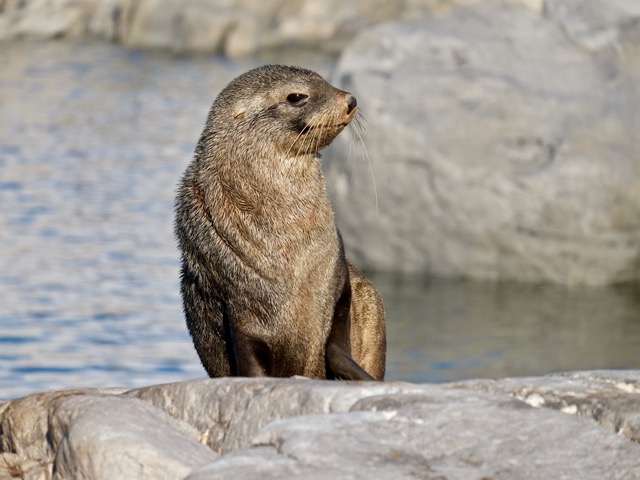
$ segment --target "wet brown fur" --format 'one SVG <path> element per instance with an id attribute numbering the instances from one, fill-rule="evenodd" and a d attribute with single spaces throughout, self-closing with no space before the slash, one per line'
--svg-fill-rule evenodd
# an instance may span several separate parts
<path id="1" fill-rule="evenodd" d="M 332 87 L 314 72 L 294 67 L 271 65 L 251 70 L 232 81 L 214 101 L 193 158 L 180 184 L 176 204 L 176 232 L 182 254 L 181 290 L 188 329 L 204 367 L 210 376 L 285 376 L 302 375 L 313 378 L 384 379 L 386 342 L 382 301 L 372 284 L 354 267 L 347 262 L 321 170 L 318 151 L 327 146 L 349 123 L 357 110 L 351 94 Z M 299 102 L 291 94 L 306 95 Z"/>

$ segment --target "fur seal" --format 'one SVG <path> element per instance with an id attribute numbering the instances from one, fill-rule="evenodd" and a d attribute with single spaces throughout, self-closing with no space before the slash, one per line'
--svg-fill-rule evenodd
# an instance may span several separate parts
<path id="1" fill-rule="evenodd" d="M 321 169 L 319 153 L 348 125 L 358 110 L 355 96 L 331 86 L 318 73 L 298 67 L 268 65 L 245 72 L 225 87 L 213 102 L 194 155 L 177 189 L 175 230 L 182 256 L 181 291 L 187 326 L 205 370 L 211 377 L 232 376 L 303 376 L 320 379 L 383 380 L 385 370 L 386 342 L 384 311 L 379 294 L 370 282 L 347 261 Z"/>

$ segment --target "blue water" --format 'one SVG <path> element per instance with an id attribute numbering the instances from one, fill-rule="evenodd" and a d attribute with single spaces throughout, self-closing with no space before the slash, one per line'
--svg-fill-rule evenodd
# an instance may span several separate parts
<path id="1" fill-rule="evenodd" d="M 234 76 L 256 64 L 256 60 L 233 63 L 209 56 L 187 58 L 155 53 L 132 52 L 107 44 L 5 43 L 1 46 L 0 91 L 0 398 L 10 398 L 45 389 L 90 386 L 137 386 L 205 377 L 183 322 L 178 285 L 178 256 L 172 232 L 174 187 L 192 154 L 210 104 L 218 90 Z M 485 284 L 417 278 L 402 280 L 386 274 L 373 278 L 382 293 L 388 313 L 388 380 L 440 381 L 471 377 L 534 374 L 568 369 L 640 367 L 640 294 L 637 288 L 565 290 L 561 288 Z M 326 74 L 331 64 L 326 60 L 285 59 L 278 60 L 307 65 Z"/>

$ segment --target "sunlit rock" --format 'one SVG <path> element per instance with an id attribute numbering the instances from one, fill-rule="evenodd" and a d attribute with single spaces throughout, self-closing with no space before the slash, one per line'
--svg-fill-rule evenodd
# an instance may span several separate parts
<path id="1" fill-rule="evenodd" d="M 184 478 L 195 480 L 226 478 L 243 479 L 334 478 L 375 479 L 562 478 L 598 479 L 605 478 L 631 479 L 640 476 L 639 414 L 640 408 L 640 371 L 599 371 L 541 377 L 470 381 L 444 385 L 393 383 L 355 383 L 288 379 L 244 378 L 204 380 L 154 386 L 132 390 L 83 390 L 47 392 L 0 404 L 0 478 L 128 478 L 135 479 Z"/>
<path id="2" fill-rule="evenodd" d="M 360 31 L 381 22 L 398 19 L 408 19 L 441 14 L 455 9 L 488 2 L 484 0 L 400 0 L 392 2 L 372 2 L 368 0 L 355 0 L 346 2 L 342 0 L 261 0 L 192 0 L 187 2 L 179 0 L 86 0 L 81 2 L 69 0 L 7 0 L 0 4 L 0 38 L 52 38 L 76 36 L 85 34 L 121 43 L 129 47 L 166 49 L 178 52 L 204 52 L 223 53 L 232 57 L 251 55 L 262 51 L 289 48 L 312 50 L 316 52 L 337 53 Z M 523 5 L 534 11 L 542 10 L 542 0 L 489 0 L 494 5 Z"/>
<path id="3" fill-rule="evenodd" d="M 0 39 L 25 38 L 43 39 L 65 37 L 82 37 L 88 32 L 88 24 L 100 0 L 85 0 L 81 1 L 63 0 L 6 0 L 0 4 Z"/>
<path id="4" fill-rule="evenodd" d="M 611 18 L 596 52 L 582 47 L 573 37 L 594 46 L 585 28 L 574 25 L 579 14 L 563 11 L 556 5 L 572 3 L 559 0 L 543 14 L 520 8 L 478 7 L 435 18 L 384 25 L 364 32 L 342 55 L 332 81 L 353 92 L 367 120 L 363 124 L 368 158 L 344 135 L 337 139 L 327 170 L 328 183 L 333 189 L 338 222 L 351 255 L 361 266 L 375 269 L 426 273 L 447 277 L 599 285 L 640 279 L 640 74 L 636 43 L 628 39 L 640 36 L 640 17 L 622 16 L 622 9 L 600 20 Z M 630 6 L 637 1 L 600 2 L 599 10 L 614 9 L 614 4 Z M 562 28 L 556 16 L 568 27 Z"/>

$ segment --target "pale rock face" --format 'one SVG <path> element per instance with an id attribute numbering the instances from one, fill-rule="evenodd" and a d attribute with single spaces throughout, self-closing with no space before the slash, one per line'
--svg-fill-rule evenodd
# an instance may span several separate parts
<path id="1" fill-rule="evenodd" d="M 136 48 L 160 48 L 180 52 L 206 52 L 221 53 L 231 57 L 247 56 L 261 51 L 293 47 L 334 54 L 339 52 L 357 33 L 370 26 L 384 21 L 417 18 L 427 15 L 435 15 L 481 3 L 500 5 L 523 5 L 535 11 L 541 10 L 542 0 L 400 0 L 392 2 L 377 0 L 305 0 L 189 0 L 37 0 L 6 0 L 0 4 L 0 39 L 76 37 L 86 35 L 106 39 Z"/>
<path id="2" fill-rule="evenodd" d="M 118 390 L 107 392 L 96 390 L 73 390 L 36 394 L 0 406 L 0 457 L 10 471 L 24 472 L 26 478 L 82 479 L 143 478 L 169 479 L 184 478 L 197 467 L 208 464 L 217 457 L 215 453 L 198 442 L 198 432 L 191 426 L 140 400 L 117 395 Z M 0 479 L 4 479 L 2 465 L 0 460 Z"/>
<path id="3" fill-rule="evenodd" d="M 636 1 L 600 2 L 600 10 L 613 9 L 606 30 L 611 43 L 590 41 L 588 29 L 582 27 L 591 17 L 581 9 L 559 9 L 560 0 L 548 3 L 544 15 L 522 8 L 477 7 L 430 19 L 384 25 L 364 32 L 343 52 L 332 81 L 355 94 L 366 120 L 370 166 L 346 135 L 337 139 L 327 161 L 326 174 L 349 255 L 364 268 L 425 273 L 449 277 L 597 285 L 640 279 L 640 75 L 636 43 L 626 40 L 640 34 L 640 17 L 622 17 L 623 5 L 632 13 Z M 579 30 L 581 43 L 599 45 L 597 53 L 581 47 L 570 33 Z M 562 17 L 562 26 L 552 16 Z"/>
<path id="4" fill-rule="evenodd" d="M 640 477 L 640 371 L 601 371 L 497 380 L 475 380 L 446 385 L 313 381 L 305 379 L 221 378 L 153 386 L 128 391 L 91 389 L 42 393 L 0 404 L 0 478 L 57 479 L 69 478 L 88 479 L 257 479 L 445 479 L 492 478 L 498 480 L 519 478 L 634 479 Z"/>
<path id="5" fill-rule="evenodd" d="M 577 44 L 586 49 L 594 52 L 614 46 L 619 47 L 627 43 L 629 33 L 635 32 L 636 41 L 638 33 L 638 24 L 640 20 L 640 3 L 632 0 L 612 0 L 604 2 L 597 0 L 546 0 L 544 6 L 544 13 L 547 18 L 560 24 L 568 37 Z M 640 50 L 640 42 L 628 42 L 630 47 Z"/>
<path id="6" fill-rule="evenodd" d="M 29 38 L 44 39 L 62 37 L 81 37 L 87 33 L 87 25 L 98 4 L 98 0 L 85 0 L 81 2 L 72 0 L 7 0 L 0 4 L 0 39 Z"/>

